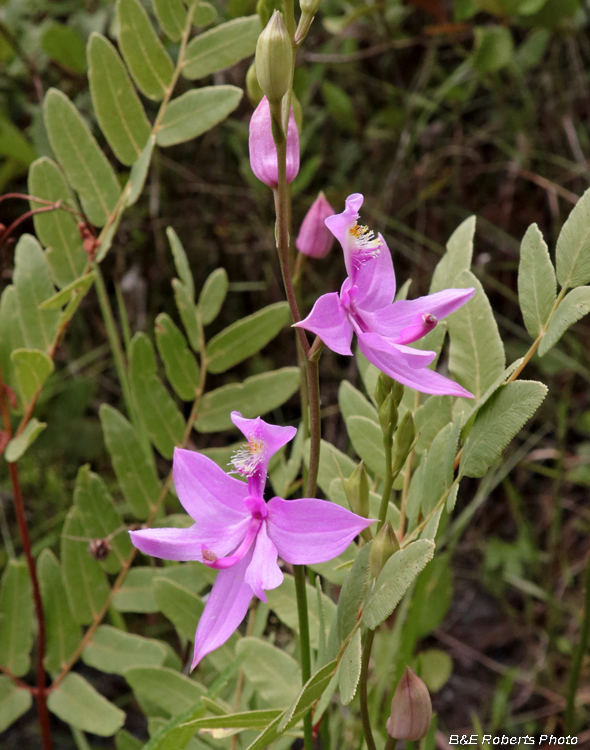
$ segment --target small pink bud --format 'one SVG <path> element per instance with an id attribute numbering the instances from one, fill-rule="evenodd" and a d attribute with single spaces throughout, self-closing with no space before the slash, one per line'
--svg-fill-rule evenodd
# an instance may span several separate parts
<path id="1" fill-rule="evenodd" d="M 426 685 L 407 665 L 395 691 L 391 706 L 391 714 L 386 724 L 386 729 L 389 736 L 400 740 L 419 740 L 426 736 L 432 719 L 432 708 L 430 696 Z"/>
<path id="2" fill-rule="evenodd" d="M 278 184 L 278 175 L 277 152 L 272 133 L 272 126 L 269 100 L 264 97 L 252 115 L 249 130 L 249 146 L 251 167 L 256 177 L 272 189 L 276 188 Z M 291 108 L 288 127 L 287 142 L 286 179 L 288 183 L 293 182 L 299 171 L 300 157 L 298 132 L 292 108 Z"/>
<path id="3" fill-rule="evenodd" d="M 318 196 L 310 208 L 303 221 L 296 242 L 297 249 L 302 253 L 310 257 L 321 258 L 326 256 L 330 250 L 333 243 L 334 237 L 324 223 L 326 218 L 335 214 L 334 210 L 329 203 L 321 191 Z"/>

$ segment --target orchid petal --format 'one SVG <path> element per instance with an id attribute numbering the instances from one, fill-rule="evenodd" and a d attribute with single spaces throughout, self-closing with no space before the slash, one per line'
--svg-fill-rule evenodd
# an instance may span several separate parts
<path id="1" fill-rule="evenodd" d="M 411 367 L 417 369 L 426 367 L 436 358 L 436 353 L 431 351 L 412 348 L 407 346 L 398 344 L 393 341 L 375 333 L 362 333 L 358 334 L 363 337 L 364 344 L 374 350 L 380 351 L 393 356 L 399 357 L 407 364 Z"/>
<path id="2" fill-rule="evenodd" d="M 174 482 L 179 499 L 185 509 L 199 524 L 199 528 L 205 528 L 205 534 L 209 533 L 208 529 L 219 528 L 236 524 L 250 516 L 243 502 L 249 493 L 244 483 L 228 475 L 209 458 L 197 452 L 175 448 L 174 452 L 173 471 Z"/>
<path id="3" fill-rule="evenodd" d="M 360 311 L 375 311 L 388 305 L 392 302 L 396 289 L 396 282 L 391 253 L 382 236 L 378 235 L 381 242 L 381 248 L 377 256 L 361 264 L 355 274 L 354 283 L 358 289 L 355 299 L 355 304 Z M 351 279 L 346 279 L 343 285 L 342 291 L 348 290 L 352 285 Z"/>
<path id="4" fill-rule="evenodd" d="M 278 163 L 276 147 L 272 133 L 272 121 L 268 99 L 264 97 L 254 112 L 250 121 L 249 132 L 249 143 L 250 161 L 252 169 L 257 178 L 273 189 L 278 186 Z M 286 165 L 286 180 L 289 184 L 296 177 L 299 170 L 300 157 L 298 129 L 294 118 L 293 109 L 291 108 L 288 125 Z"/>
<path id="5" fill-rule="evenodd" d="M 380 370 L 397 381 L 418 391 L 425 393 L 437 395 L 450 395 L 468 398 L 473 398 L 472 394 L 453 381 L 425 367 L 417 369 L 410 366 L 398 356 L 371 347 L 365 340 L 366 334 L 358 334 L 359 347 L 364 356 Z"/>
<path id="6" fill-rule="evenodd" d="M 321 191 L 304 218 L 296 242 L 296 246 L 299 252 L 310 257 L 319 258 L 325 257 L 331 249 L 334 239 L 325 224 L 325 219 L 335 213 L 322 191 Z"/>
<path id="7" fill-rule="evenodd" d="M 398 339 L 403 330 L 421 323 L 423 315 L 432 315 L 439 321 L 459 308 L 471 298 L 475 292 L 474 287 L 464 289 L 448 289 L 434 294 L 421 297 L 414 300 L 400 300 L 382 309 L 377 309 L 369 315 L 362 316 L 372 330 L 390 338 Z M 402 343 L 409 343 L 405 339 Z"/>
<path id="8" fill-rule="evenodd" d="M 244 618 L 253 595 L 252 589 L 245 581 L 245 573 L 252 560 L 252 550 L 241 561 L 234 566 L 219 572 L 199 621 L 195 636 L 194 655 L 191 669 L 195 668 L 202 658 L 225 643 L 240 624 Z"/>
<path id="9" fill-rule="evenodd" d="M 220 520 L 216 526 L 212 526 L 210 522 L 204 524 L 200 522 L 188 528 L 153 528 L 129 532 L 133 545 L 147 555 L 168 560 L 187 561 L 197 560 L 203 563 L 202 547 L 213 550 L 217 556 L 222 557 L 230 553 L 239 545 L 245 534 L 250 520 L 246 519 L 233 526 L 229 526 Z"/>
<path id="10" fill-rule="evenodd" d="M 360 209 L 364 200 L 363 194 L 356 193 L 349 196 L 345 202 L 345 210 L 341 213 L 330 216 L 325 219 L 325 224 L 334 236 L 340 243 L 346 252 L 350 242 L 349 235 L 349 230 L 355 223 L 359 216 Z"/>
<path id="11" fill-rule="evenodd" d="M 256 439 L 264 441 L 266 448 L 266 454 L 267 464 L 269 459 L 282 447 L 294 438 L 297 432 L 296 428 L 292 426 L 282 426 L 271 424 L 265 421 L 260 416 L 254 419 L 244 418 L 238 410 L 231 412 L 231 419 L 234 425 L 243 433 L 247 440 Z"/>
<path id="12" fill-rule="evenodd" d="M 263 522 L 259 529 L 251 562 L 245 574 L 245 580 L 250 585 L 256 596 L 264 602 L 266 602 L 265 590 L 271 590 L 278 587 L 282 582 L 284 577 L 277 563 L 277 549 L 268 536 L 265 522 Z"/>
<path id="13" fill-rule="evenodd" d="M 322 296 L 317 300 L 312 310 L 306 319 L 294 325 L 305 329 L 319 336 L 326 346 L 337 353 L 344 355 L 353 355 L 350 346 L 353 333 L 353 329 L 348 319 L 347 315 L 340 302 L 338 293 L 330 293 Z"/>
<path id="14" fill-rule="evenodd" d="M 268 504 L 268 512 L 267 522 L 268 535 L 276 547 L 280 557 L 292 564 L 313 564 L 327 561 L 342 553 L 359 533 L 373 523 L 373 519 L 365 519 L 329 501 L 308 498 L 289 500 L 274 497 Z"/>

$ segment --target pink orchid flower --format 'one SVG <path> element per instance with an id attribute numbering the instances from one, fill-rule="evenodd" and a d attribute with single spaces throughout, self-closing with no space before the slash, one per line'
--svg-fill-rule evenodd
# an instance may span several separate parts
<path id="1" fill-rule="evenodd" d="M 249 151 L 251 168 L 256 177 L 272 189 L 278 187 L 278 164 L 276 147 L 272 133 L 272 124 L 269 100 L 264 96 L 251 117 L 249 129 Z M 299 172 L 300 160 L 299 138 L 298 131 L 292 107 L 288 123 L 287 140 L 286 171 L 286 183 L 292 182 Z"/>
<path id="2" fill-rule="evenodd" d="M 326 226 L 325 220 L 335 212 L 321 191 L 304 218 L 296 242 L 296 246 L 299 252 L 310 257 L 323 258 L 329 253 L 334 241 L 333 236 Z"/>
<path id="3" fill-rule="evenodd" d="M 453 381 L 427 368 L 437 354 L 407 346 L 434 329 L 438 321 L 458 309 L 474 295 L 476 289 L 450 289 L 413 300 L 392 302 L 395 294 L 396 284 L 391 254 L 381 234 L 377 236 L 366 226 L 358 225 L 359 211 L 364 199 L 361 194 L 351 194 L 346 201 L 346 208 L 342 213 L 325 218 L 326 225 L 342 246 L 348 278 L 344 282 L 339 293 L 328 293 L 319 298 L 307 318 L 296 325 L 318 335 L 329 348 L 342 355 L 352 355 L 351 345 L 353 333 L 356 333 L 360 350 L 377 368 L 399 382 L 424 393 L 474 398 L 472 394 Z"/>
<path id="4" fill-rule="evenodd" d="M 133 544 L 144 553 L 164 559 L 188 561 L 196 560 L 219 571 L 198 625 L 195 637 L 193 670 L 204 656 L 225 643 L 244 618 L 253 595 L 266 602 L 265 591 L 279 587 L 284 577 L 277 563 L 278 556 L 290 564 L 313 564 L 327 561 L 341 554 L 359 533 L 374 521 L 360 517 L 336 504 L 313 498 L 286 500 L 275 496 L 266 504 L 263 495 L 270 457 L 297 434 L 295 428 L 270 425 L 260 418 L 246 419 L 238 412 L 232 412 L 231 419 L 247 438 L 247 445 L 232 458 L 233 472 L 248 478 L 247 484 L 230 476 L 204 455 L 192 451 L 176 449 L 174 454 L 173 475 L 178 498 L 196 524 L 186 529 L 171 528 L 149 529 L 130 532 Z"/>

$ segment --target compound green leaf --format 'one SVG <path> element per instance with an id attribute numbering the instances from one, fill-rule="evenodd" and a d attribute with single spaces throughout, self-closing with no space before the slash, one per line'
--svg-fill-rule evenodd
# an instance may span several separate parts
<path id="1" fill-rule="evenodd" d="M 199 26 L 207 26 L 218 16 L 217 11 L 215 7 L 205 0 L 202 0 L 197 6 L 194 13 L 193 20 L 194 25 Z"/>
<path id="2" fill-rule="evenodd" d="M 130 554 L 132 547 L 127 528 L 122 519 L 103 480 L 96 474 L 90 471 L 88 466 L 82 466 L 78 472 L 74 494 L 74 501 L 79 510 L 79 516 L 84 532 L 84 536 L 93 540 L 106 540 L 112 549 L 101 563 L 107 573 L 118 573 Z"/>
<path id="3" fill-rule="evenodd" d="M 225 299 L 228 289 L 228 279 L 226 270 L 222 267 L 212 272 L 206 280 L 199 296 L 199 306 L 202 323 L 206 325 L 214 321 L 219 313 Z"/>
<path id="4" fill-rule="evenodd" d="M 164 364 L 168 380 L 179 397 L 185 401 L 194 400 L 199 386 L 199 368 L 194 356 L 187 346 L 184 336 L 169 316 L 165 313 L 161 313 L 157 318 L 155 328 L 157 348 Z"/>
<path id="5" fill-rule="evenodd" d="M 16 291 L 17 309 L 19 324 L 27 349 L 37 349 L 49 352 L 53 342 L 59 319 L 59 311 L 39 309 L 40 304 L 53 295 L 55 291 L 50 278 L 46 260 L 40 245 L 33 236 L 26 234 L 21 236 L 15 250 L 15 267 L 13 277 L 13 283 Z"/>
<path id="6" fill-rule="evenodd" d="M 37 349 L 16 349 L 11 353 L 11 358 L 14 369 L 20 395 L 22 399 L 22 405 L 26 410 L 29 406 L 49 375 L 53 372 L 54 368 L 53 362 L 46 353 Z"/>
<path id="7" fill-rule="evenodd" d="M 184 66 L 182 71 L 184 76 L 191 80 L 199 79 L 233 65 L 244 58 L 254 54 L 257 41 L 261 31 L 261 26 L 258 14 L 229 21 L 193 38 L 187 47 Z"/>
<path id="8" fill-rule="evenodd" d="M 30 691 L 19 687 L 8 677 L 4 675 L 0 675 L 0 732 L 3 732 L 31 707 L 33 699 Z"/>
<path id="9" fill-rule="evenodd" d="M 370 401 L 348 381 L 344 380 L 340 383 L 338 399 L 340 410 L 345 421 L 353 416 L 360 416 L 365 417 L 377 423 L 378 423 L 378 412 Z"/>
<path id="10" fill-rule="evenodd" d="M 349 636 L 357 623 L 364 599 L 369 579 L 369 561 L 370 545 L 365 545 L 359 552 L 343 584 L 338 602 L 336 617 L 333 621 L 329 636 L 327 655 L 328 659 L 336 657 L 342 645 Z"/>
<path id="11" fill-rule="evenodd" d="M 61 548 L 62 574 L 71 610 L 75 620 L 81 624 L 90 624 L 99 614 L 105 604 L 109 594 L 109 588 L 106 576 L 99 563 L 89 555 L 89 538 L 85 536 L 78 507 L 74 505 L 67 515 L 61 537 Z"/>
<path id="12" fill-rule="evenodd" d="M 590 287 L 577 287 L 568 293 L 559 305 L 549 324 L 539 347 L 539 355 L 544 356 L 561 338 L 568 328 L 583 317 L 590 312 Z"/>
<path id="13" fill-rule="evenodd" d="M 84 296 L 94 281 L 96 275 L 93 271 L 74 280 L 51 297 L 45 300 L 39 307 L 42 310 L 57 310 L 69 303 L 71 299 L 79 294 Z"/>
<path id="14" fill-rule="evenodd" d="M 434 438 L 445 425 L 452 420 L 452 398 L 448 396 L 431 396 L 414 412 L 414 420 L 416 433 L 419 437 L 416 447 L 416 451 L 421 453 L 428 450 Z"/>
<path id="15" fill-rule="evenodd" d="M 189 342 L 193 351 L 200 351 L 201 347 L 201 330 L 199 321 L 197 317 L 197 308 L 194 301 L 194 294 L 192 297 L 188 286 L 178 279 L 173 279 L 171 283 L 174 291 L 175 301 Z"/>
<path id="16" fill-rule="evenodd" d="M 229 85 L 218 85 L 191 90 L 172 100 L 166 108 L 156 135 L 156 142 L 163 147 L 174 145 L 197 137 L 206 132 L 223 120 L 236 109 L 243 95 L 242 89 Z"/>
<path id="17" fill-rule="evenodd" d="M 319 699 L 329 684 L 336 670 L 338 665 L 336 661 L 332 661 L 319 669 L 305 684 L 292 704 L 285 712 L 277 728 L 279 735 L 296 724 L 301 718 Z"/>
<path id="18" fill-rule="evenodd" d="M 176 42 L 180 42 L 187 20 L 187 14 L 184 6 L 181 0 L 153 0 L 154 10 L 159 23 L 162 29 L 171 40 Z"/>
<path id="19" fill-rule="evenodd" d="M 342 487 L 340 472 L 346 480 L 354 470 L 357 464 L 333 445 L 326 441 L 322 440 L 320 444 L 320 457 L 318 475 L 318 485 L 322 491 L 328 495 L 331 483 L 336 478 Z M 307 466 L 309 461 L 309 441 L 307 441 L 303 453 L 305 465 Z M 347 507 L 347 503 L 342 507 Z"/>
<path id="20" fill-rule="evenodd" d="M 196 628 L 201 614 L 204 608 L 204 604 L 199 597 L 187 588 L 175 581 L 162 577 L 156 577 L 153 582 L 155 600 L 159 609 L 174 625 L 181 637 L 190 640 L 194 639 Z"/>
<path id="21" fill-rule="evenodd" d="M 0 360 L 4 382 L 16 389 L 16 384 L 10 356 L 13 349 L 26 347 L 23 324 L 19 312 L 17 293 L 14 284 L 9 284 L 3 291 L 0 300 Z"/>
<path id="22" fill-rule="evenodd" d="M 514 43 L 510 29 L 500 25 L 476 26 L 475 33 L 475 48 L 473 56 L 473 64 L 476 70 L 481 74 L 493 73 L 508 66 L 512 62 L 514 55 Z"/>
<path id="23" fill-rule="evenodd" d="M 50 89 L 46 95 L 44 103 L 44 119 L 52 149 L 70 184 L 78 193 L 85 213 L 90 221 L 97 226 L 103 226 L 114 209 L 120 196 L 120 188 L 115 173 L 77 109 L 65 95 L 56 89 Z"/>
<path id="24" fill-rule="evenodd" d="M 403 549 L 395 553 L 387 562 L 376 580 L 373 592 L 367 602 L 362 615 L 362 623 L 373 630 L 382 622 L 389 617 L 399 603 L 416 576 L 422 571 L 433 556 L 435 544 L 429 540 L 419 540 L 409 544 Z"/>
<path id="25" fill-rule="evenodd" d="M 174 66 L 169 56 L 157 35 L 144 8 L 138 0 L 117 0 L 117 17 L 119 24 L 119 43 L 123 57 L 136 84 L 142 93 L 149 98 L 157 101 L 161 100 L 172 81 Z"/>
<path id="26" fill-rule="evenodd" d="M 270 707 L 283 708 L 291 704 L 298 694 L 301 681 L 301 673 L 299 665 L 293 657 L 266 641 L 258 638 L 247 637 L 240 640 L 235 649 L 238 656 L 246 654 L 242 664 L 242 668 L 248 681 Z"/>
<path id="27" fill-rule="evenodd" d="M 7 445 L 4 456 L 7 462 L 16 462 L 36 440 L 46 427 L 47 423 L 38 421 L 34 416 L 28 423 L 22 433 L 11 440 Z"/>
<path id="28" fill-rule="evenodd" d="M 185 287 L 191 300 L 194 300 L 195 292 L 194 281 L 187 255 L 183 245 L 173 227 L 167 227 L 166 232 L 172 252 L 176 269 L 180 280 Z"/>
<path id="29" fill-rule="evenodd" d="M 163 577 L 173 581 L 196 594 L 200 593 L 206 586 L 214 582 L 216 572 L 200 564 L 186 563 L 186 564 L 171 566 L 163 568 L 149 567 L 133 567 L 129 572 L 122 586 L 113 596 L 113 605 L 118 611 L 125 612 L 154 613 L 160 611 L 154 595 L 154 579 Z M 170 526 L 169 521 L 163 525 Z"/>
<path id="30" fill-rule="evenodd" d="M 471 430 L 464 446 L 459 471 L 460 476 L 480 477 L 485 475 L 488 469 L 500 456 L 504 449 L 536 411 L 543 401 L 548 389 L 544 384 L 534 381 L 519 381 L 500 386 L 478 412 Z"/>
<path id="31" fill-rule="evenodd" d="M 46 623 L 46 651 L 44 665 L 48 672 L 55 674 L 59 673 L 66 664 L 80 642 L 82 634 L 80 625 L 74 620 L 67 597 L 62 577 L 60 564 L 51 550 L 45 548 L 39 557 L 38 564 L 38 572 Z"/>
<path id="32" fill-rule="evenodd" d="M 527 231 L 521 243 L 518 282 L 519 301 L 524 320 L 528 332 L 534 339 L 544 330 L 556 298 L 556 280 L 555 273 L 543 235 L 536 224 L 532 224 Z"/>
<path id="33" fill-rule="evenodd" d="M 300 381 L 300 370 L 294 367 L 288 367 L 250 377 L 240 384 L 230 384 L 211 391 L 202 398 L 195 424 L 196 429 L 201 432 L 215 432 L 233 428 L 230 413 L 234 410 L 240 411 L 244 417 L 251 418 L 268 413 L 283 404 L 298 390 Z"/>
<path id="34" fill-rule="evenodd" d="M 580 199 L 564 224 L 558 238 L 556 248 L 556 258 L 557 278 L 562 287 L 577 287 L 587 284 L 590 280 L 590 190 L 587 190 Z"/>
<path id="35" fill-rule="evenodd" d="M 361 669 L 361 635 L 360 630 L 357 630 L 348 645 L 342 657 L 339 672 L 339 682 L 340 698 L 343 705 L 348 705 L 353 699 L 355 695 L 360 677 Z"/>
<path id="36" fill-rule="evenodd" d="M 69 284 L 82 275 L 88 261 L 88 257 L 83 248 L 82 240 L 77 227 L 76 217 L 62 209 L 34 215 L 35 231 L 39 239 L 47 249 L 45 254 L 55 283 L 60 288 Z M 73 209 L 77 209 L 76 203 L 60 169 L 57 164 L 47 157 L 42 157 L 34 162 L 29 169 L 28 182 L 28 194 L 50 201 L 60 201 L 65 205 Z M 41 203 L 30 201 L 31 209 L 42 207 Z"/>
<path id="37" fill-rule="evenodd" d="M 82 653 L 82 659 L 86 664 L 104 672 L 124 675 L 126 670 L 138 667 L 160 667 L 166 659 L 166 647 L 160 641 L 125 632 L 109 625 L 102 625 L 97 628 L 91 640 Z"/>
<path id="38" fill-rule="evenodd" d="M 207 347 L 207 356 L 208 370 L 212 373 L 219 373 L 227 370 L 258 352 L 271 341 L 290 320 L 290 313 L 288 303 L 280 302 L 266 307 L 259 311 L 236 322 L 225 329 L 211 339 Z"/>
<path id="39" fill-rule="evenodd" d="M 424 681 L 430 692 L 436 692 L 441 689 L 451 676 L 453 668 L 453 663 L 451 658 L 448 653 L 438 649 L 428 649 L 418 654 L 418 660 L 419 674 Z"/>
<path id="40" fill-rule="evenodd" d="M 83 40 L 73 27 L 53 22 L 46 27 L 41 40 L 41 46 L 50 59 L 73 72 L 83 75 L 86 71 L 86 58 Z"/>
<path id="41" fill-rule="evenodd" d="M 132 167 L 128 182 L 125 188 L 125 205 L 130 206 L 135 204 L 139 198 L 143 190 L 151 161 L 153 150 L 155 143 L 155 136 L 151 134 L 141 154 Z"/>
<path id="42" fill-rule="evenodd" d="M 26 674 L 30 667 L 30 651 L 33 644 L 33 622 L 34 614 L 32 588 L 27 563 L 9 560 L 3 574 L 0 589 L 0 664 L 9 670 L 13 675 L 20 677 Z"/>
<path id="43" fill-rule="evenodd" d="M 115 736 L 115 746 L 116 750 L 142 750 L 144 743 L 125 730 L 121 729 Z"/>
<path id="44" fill-rule="evenodd" d="M 367 468 L 378 476 L 383 477 L 385 474 L 385 451 L 383 441 L 383 434 L 379 425 L 373 420 L 363 416 L 351 416 L 346 421 L 346 425 L 349 437 L 356 452 L 363 460 Z"/>
<path id="45" fill-rule="evenodd" d="M 447 244 L 447 251 L 437 265 L 434 272 L 429 294 L 456 287 L 455 281 L 462 271 L 470 269 L 472 260 L 474 239 L 476 224 L 476 217 L 472 216 L 462 222 L 452 235 Z"/>
<path id="46" fill-rule="evenodd" d="M 126 670 L 124 676 L 136 695 L 141 696 L 165 711 L 168 715 L 173 716 L 195 708 L 205 691 L 204 687 L 194 680 L 180 673 L 166 667 L 138 667 Z"/>
<path id="47" fill-rule="evenodd" d="M 130 422 L 114 408 L 102 403 L 99 412 L 106 443 L 120 487 L 135 516 L 142 519 L 147 518 L 151 510 L 155 508 L 161 489 L 152 454 L 149 458 L 142 448 L 137 432 Z"/>
<path id="48" fill-rule="evenodd" d="M 101 695 L 82 677 L 76 673 L 70 673 L 57 688 L 50 693 L 47 704 L 49 709 L 63 721 L 81 730 L 100 736 L 112 736 L 123 724 L 125 720 L 125 713 L 108 701 Z"/>
<path id="49" fill-rule="evenodd" d="M 505 370 L 505 357 L 504 348 L 489 301 L 478 279 L 469 271 L 464 271 L 454 280 L 453 287 L 458 288 L 476 287 L 475 296 L 448 318 L 448 327 L 450 338 L 449 369 L 455 379 L 478 399 L 484 394 L 487 389 Z"/>
<path id="50" fill-rule="evenodd" d="M 185 422 L 176 405 L 156 373 L 156 361 L 152 343 L 145 334 L 137 333 L 131 342 L 129 355 L 131 384 L 150 439 L 161 454 L 171 460 L 175 447 L 182 444 L 185 427 Z"/>
<path id="51" fill-rule="evenodd" d="M 103 36 L 95 32 L 91 34 L 88 45 L 89 75 L 90 90 L 94 107 L 100 127 L 117 158 L 126 166 L 131 166 L 140 156 L 150 135 L 151 128 L 140 100 L 130 80 L 125 67 L 114 46 Z"/>

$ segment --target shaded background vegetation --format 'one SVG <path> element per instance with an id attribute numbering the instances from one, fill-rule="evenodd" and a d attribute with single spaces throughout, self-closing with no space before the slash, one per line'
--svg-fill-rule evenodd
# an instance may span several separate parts
<path id="1" fill-rule="evenodd" d="M 533 2 L 438 0 L 352 2 L 325 0 L 298 60 L 295 89 L 303 108 L 302 169 L 293 187 L 295 228 L 320 189 L 338 211 L 351 191 L 366 194 L 364 220 L 384 234 L 392 250 L 399 284 L 411 277 L 410 297 L 426 293 L 433 269 L 452 230 L 469 214 L 477 214 L 475 269 L 490 297 L 510 360 L 522 355 L 529 345 L 517 305 L 516 278 L 520 240 L 529 224 L 536 221 L 551 246 L 576 199 L 590 184 L 589 10 L 576 0 Z M 582 600 L 580 580 L 590 533 L 590 378 L 589 323 L 582 321 L 542 360 L 535 356 L 529 374 L 550 384 L 549 396 L 535 419 L 502 459 L 513 470 L 493 486 L 467 480 L 459 496 L 456 518 L 471 516 L 470 526 L 453 540 L 454 600 L 446 618 L 428 642 L 450 652 L 455 673 L 434 698 L 440 729 L 469 734 L 481 723 L 486 731 L 558 732 L 568 665 L 578 632 Z M 216 326 L 221 327 L 283 297 L 273 238 L 273 209 L 269 191 L 252 176 L 248 161 L 248 122 L 252 109 L 246 98 L 228 121 L 201 138 L 156 155 L 142 200 L 124 217 L 104 273 L 122 289 L 133 329 L 150 329 L 157 313 L 174 309 L 169 281 L 174 272 L 164 230 L 173 225 L 188 252 L 198 286 L 216 266 L 228 269 L 231 292 Z M 90 31 L 112 32 L 113 5 L 105 0 L 11 0 L 0 4 L 0 188 L 25 192 L 28 163 L 51 150 L 42 124 L 40 100 L 50 85 L 62 89 L 91 121 L 84 46 Z M 90 461 L 104 476 L 112 476 L 97 416 L 99 403 L 121 401 L 96 300 L 89 294 L 56 357 L 57 373 L 40 409 L 50 426 L 20 466 L 35 551 L 57 544 L 79 464 Z M 336 392 L 341 378 L 359 382 L 354 361 L 326 351 L 322 384 L 324 438 L 347 451 Z M 326 259 L 307 263 L 302 292 L 307 310 L 320 293 L 338 289 L 344 271 L 341 255 L 335 248 Z M 289 331 L 244 366 L 243 376 L 297 362 Z M 3 542 L 0 565 L 19 544 L 8 479 L 2 475 L 0 513 Z M 5 749 L 36 746 L 35 712 L 31 710 L 0 741 Z M 250 0 L 216 3 L 222 18 L 256 12 Z M 244 86 L 248 62 L 214 76 L 216 82 Z M 15 200 L 2 204 L 1 222 L 7 225 L 26 209 Z M 223 445 L 236 437 L 199 435 L 197 448 Z M 10 280 L 13 244 L 2 247 L 2 280 Z M 122 678 L 100 688 L 112 698 L 126 693 Z M 297 410 L 285 407 L 276 420 L 297 420 Z M 59 747 L 74 747 L 65 728 Z M 145 634 L 161 634 L 162 626 L 154 621 Z M 227 383 L 227 376 L 218 376 L 211 385 Z M 579 737 L 590 746 L 589 731 Z M 590 673 L 586 660 L 582 683 Z"/>

